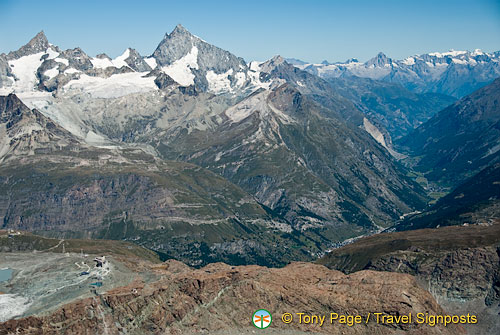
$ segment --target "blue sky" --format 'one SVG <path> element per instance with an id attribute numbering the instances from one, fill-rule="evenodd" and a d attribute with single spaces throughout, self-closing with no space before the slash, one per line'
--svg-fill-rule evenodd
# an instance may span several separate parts
<path id="1" fill-rule="evenodd" d="M 0 53 L 17 49 L 24 44 L 40 30 L 44 30 L 50 42 L 64 49 L 79 46 L 91 56 L 104 52 L 113 57 L 118 56 L 128 47 L 136 48 L 143 55 L 150 55 L 164 35 L 180 23 L 194 34 L 247 60 L 264 60 L 278 54 L 314 62 L 327 61 L 343 61 L 352 57 L 365 61 L 382 51 L 390 57 L 399 59 L 410 55 L 436 51 L 458 50 L 479 48 L 488 51 L 500 51 L 500 0 L 409 1 L 399 0 L 373 1 L 322 1 L 318 0 L 300 1 L 259 1 L 150 1 L 146 0 L 136 1 L 91 0 L 77 1 L 46 1 L 0 0 Z"/>

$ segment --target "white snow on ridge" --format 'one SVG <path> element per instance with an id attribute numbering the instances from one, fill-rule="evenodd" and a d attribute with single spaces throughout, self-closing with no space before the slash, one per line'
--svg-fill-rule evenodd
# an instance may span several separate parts
<path id="1" fill-rule="evenodd" d="M 91 62 L 94 68 L 97 68 L 104 69 L 108 67 L 112 67 L 114 66 L 111 60 L 110 60 L 106 58 L 91 58 Z"/>
<path id="2" fill-rule="evenodd" d="M 107 58 L 91 58 L 91 62 L 94 68 L 105 69 L 109 67 L 113 67 L 120 68 L 124 66 L 128 68 L 128 64 L 124 61 L 129 57 L 130 53 L 130 49 L 127 48 L 123 54 L 115 58 L 116 59 L 111 60 Z"/>
<path id="3" fill-rule="evenodd" d="M 260 79 L 260 72 L 258 71 L 248 71 L 246 74 L 250 80 L 251 86 L 252 87 L 255 89 L 262 88 L 267 89 L 271 86 L 272 82 L 273 81 L 265 82 L 261 82 Z"/>
<path id="4" fill-rule="evenodd" d="M 471 54 L 474 56 L 482 55 L 486 54 L 480 49 L 475 49 Z"/>
<path id="5" fill-rule="evenodd" d="M 59 52 L 56 51 L 51 48 L 53 47 L 49 47 L 46 51 L 46 52 L 48 55 L 47 59 L 53 59 L 59 56 Z"/>
<path id="6" fill-rule="evenodd" d="M 409 57 L 404 60 L 403 61 L 404 64 L 407 65 L 414 65 L 415 63 L 415 58 L 413 57 Z"/>
<path id="7" fill-rule="evenodd" d="M 312 64 L 305 63 L 307 64 L 295 64 L 294 66 L 302 70 L 303 70 L 307 67 L 311 65 Z"/>
<path id="8" fill-rule="evenodd" d="M 352 73 L 357 76 L 362 77 L 378 80 L 384 77 L 390 73 L 391 69 L 386 67 L 380 68 L 382 67 L 378 67 L 368 68 L 363 65 L 352 69 L 351 70 Z"/>
<path id="9" fill-rule="evenodd" d="M 118 74 L 113 75 L 108 78 L 94 77 L 82 74 L 79 79 L 72 80 L 63 87 L 64 91 L 75 90 L 79 90 L 83 92 L 89 93 L 95 98 L 115 98 L 135 93 L 146 92 L 158 89 L 157 88 L 154 82 L 155 77 L 143 77 L 145 73 L 132 72 L 128 73 Z"/>
<path id="10" fill-rule="evenodd" d="M 338 66 L 336 65 L 329 65 L 323 66 L 325 65 L 321 65 L 315 69 L 318 71 L 318 75 L 321 76 L 325 74 L 327 74 L 330 76 L 338 77 L 341 73 Z"/>
<path id="11" fill-rule="evenodd" d="M 162 67 L 162 71 L 167 74 L 178 83 L 184 86 L 188 86 L 194 84 L 194 79 L 195 77 L 191 70 L 192 69 L 198 69 L 199 67 L 197 62 L 198 52 L 198 48 L 195 46 L 193 46 L 190 52 L 181 58 L 176 61 L 172 64 Z"/>
<path id="12" fill-rule="evenodd" d="M 251 62 L 250 62 L 248 66 L 249 66 L 250 70 L 258 72 L 260 71 L 260 67 L 263 62 L 253 61 Z"/>
<path id="13" fill-rule="evenodd" d="M 345 63 L 338 62 L 334 64 L 317 64 L 309 63 L 301 65 L 293 65 L 296 67 L 314 73 L 321 77 L 339 77 L 345 73 L 356 76 L 378 80 L 382 79 L 392 71 L 392 67 L 399 67 L 405 70 L 412 71 L 412 67 L 419 62 L 424 62 L 424 56 L 431 56 L 431 58 L 427 58 L 425 64 L 432 78 L 438 78 L 449 65 L 446 58 L 451 58 L 452 63 L 463 65 L 476 65 L 484 62 L 474 57 L 485 55 L 489 57 L 489 61 L 499 63 L 499 58 L 492 53 L 486 53 L 477 48 L 474 52 L 466 51 L 459 51 L 451 50 L 447 52 L 433 52 L 421 55 L 413 55 L 401 60 L 394 61 L 390 64 L 384 64 L 379 66 L 375 64 L 368 65 L 367 63 L 354 62 L 348 61 Z M 252 69 L 253 62 L 249 63 Z"/>
<path id="14" fill-rule="evenodd" d="M 243 72 L 237 72 L 235 76 L 237 81 L 236 82 L 236 86 L 239 87 L 243 86 L 247 78 L 246 74 Z"/>
<path id="15" fill-rule="evenodd" d="M 131 49 L 127 48 L 124 53 L 120 56 L 116 57 L 112 62 L 113 63 L 115 67 L 119 68 L 124 67 L 122 66 L 128 67 L 128 65 L 125 61 L 130 55 L 130 50 Z"/>
<path id="16" fill-rule="evenodd" d="M 67 74 L 77 73 L 82 72 L 73 68 L 69 68 L 64 71 Z"/>
<path id="17" fill-rule="evenodd" d="M 450 56 L 455 57 L 459 55 L 467 53 L 467 51 L 460 51 L 450 50 L 450 51 L 442 53 L 437 52 L 429 53 L 430 56 L 435 56 L 441 58 L 446 56 Z"/>

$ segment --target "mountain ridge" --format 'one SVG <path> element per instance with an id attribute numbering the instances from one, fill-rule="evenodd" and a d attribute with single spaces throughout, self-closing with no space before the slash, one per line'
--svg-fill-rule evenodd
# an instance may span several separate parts
<path id="1" fill-rule="evenodd" d="M 403 150 L 416 157 L 408 162 L 418 171 L 423 172 L 428 180 L 450 187 L 456 186 L 464 180 L 500 159 L 500 115 L 499 111 L 500 99 L 500 78 L 480 89 L 465 97 L 436 114 L 429 120 L 420 126 L 407 136 L 397 141 L 397 145 Z"/>
<path id="2" fill-rule="evenodd" d="M 358 61 L 352 61 L 323 64 L 314 64 L 308 63 L 295 65 L 298 67 L 324 78 L 357 77 L 369 78 L 402 85 L 406 88 L 417 93 L 439 93 L 460 98 L 490 83 L 500 75 L 500 52 L 485 53 L 477 49 L 473 51 L 452 51 L 443 53 L 435 52 L 407 57 L 401 60 L 393 60 L 381 52 L 376 56 L 363 63 Z"/>
<path id="3" fill-rule="evenodd" d="M 238 263 L 257 263 L 282 265 L 297 257 L 306 260 L 312 256 L 292 250 L 282 253 L 292 241 L 286 236 L 294 231 L 285 220 L 270 214 L 247 193 L 237 186 L 209 171 L 189 163 L 163 161 L 137 148 L 97 148 L 84 143 L 37 111 L 28 109 L 14 94 L 0 98 L 0 134 L 10 150 L 5 152 L 0 163 L 0 213 L 2 229 L 18 229 L 38 232 L 47 236 L 68 237 L 125 239 L 154 250 L 164 257 L 181 259 L 194 266 L 222 260 Z M 307 249 L 302 236 L 292 242 Z M 266 261 L 263 252 L 276 255 Z M 272 232 L 273 239 L 265 239 L 266 232 Z M 318 252 L 314 246 L 309 252 Z"/>
<path id="4" fill-rule="evenodd" d="M 141 238 L 166 256 L 184 254 L 189 262 L 201 254 L 203 262 L 220 259 L 240 263 L 261 261 L 273 238 L 258 241 L 257 227 L 267 226 L 287 249 L 294 238 L 300 246 L 298 251 L 289 249 L 274 262 L 281 265 L 298 252 L 300 259 L 310 259 L 340 240 L 386 228 L 400 216 L 425 208 L 428 198 L 423 188 L 411 180 L 406 169 L 397 162 L 383 124 L 340 93 L 331 82 L 295 67 L 279 55 L 263 63 L 253 62 L 248 65 L 241 59 L 194 36 L 181 26 L 177 26 L 170 34 L 166 34 L 151 57 L 143 57 L 130 48 L 114 60 L 104 55 L 90 57 L 79 48 L 62 51 L 51 44 L 43 51 L 6 62 L 12 71 L 11 85 L 6 84 L 0 91 L 19 94 L 20 100 L 61 126 L 86 147 L 83 154 L 98 158 L 86 157 L 74 186 L 66 184 L 57 191 L 58 197 L 66 198 L 76 190 L 89 189 L 88 194 L 104 194 L 103 207 L 108 209 L 114 201 L 125 210 L 104 217 L 100 211 L 92 221 L 95 226 L 101 223 L 108 229 L 94 235 L 103 238 Z M 191 190 L 211 189 L 199 176 L 226 186 L 226 191 L 217 188 L 214 192 L 228 201 L 215 200 L 217 211 L 204 203 L 198 220 L 188 219 L 187 210 L 169 206 L 147 210 L 155 215 L 144 214 L 148 205 L 141 202 L 139 213 L 130 220 L 129 195 L 122 190 L 136 188 L 148 199 L 159 200 L 147 189 L 152 180 L 161 180 L 160 190 L 170 185 L 162 169 L 171 166 L 173 171 L 183 176 L 181 185 L 172 186 L 191 197 L 200 198 Z M 52 154 L 40 172 L 27 170 L 28 174 L 54 180 L 58 164 L 80 164 L 83 158 L 64 152 L 56 158 Z M 8 216 L 8 224 L 26 227 L 35 220 L 13 209 Z M 160 170 L 146 177 L 130 167 L 132 163 Z M 249 197 L 244 213 L 238 214 L 239 200 L 244 194 Z M 227 234 L 211 223 L 220 219 L 227 214 L 224 224 Z M 48 156 L 22 157 L 27 162 L 41 162 Z M 380 53 L 374 65 L 393 62 Z M 73 232 L 54 229 L 53 236 L 70 236 Z M 171 230 L 180 232 L 176 244 L 167 233 Z M 153 239 L 144 232 L 153 229 L 159 238 Z M 53 219 L 42 218 L 52 226 L 57 226 Z M 169 190 L 157 196 L 169 198 Z M 112 179 L 113 170 L 122 174 Z M 172 222 L 171 217 L 180 217 L 179 222 Z M 109 197 L 118 191 L 115 201 Z M 75 229 L 74 234 L 88 234 Z M 195 245 L 200 237 L 204 243 Z M 24 172 L 11 170 L 7 173 Z"/>

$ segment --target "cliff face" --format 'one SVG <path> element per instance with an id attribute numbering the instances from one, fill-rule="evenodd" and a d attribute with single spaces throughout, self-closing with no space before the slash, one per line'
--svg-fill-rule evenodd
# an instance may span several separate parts
<path id="1" fill-rule="evenodd" d="M 500 225 L 498 222 L 489 226 L 466 226 L 444 227 L 437 229 L 426 229 L 382 234 L 360 239 L 354 243 L 332 251 L 318 262 L 331 268 L 349 273 L 366 269 L 410 274 L 415 276 L 421 285 L 430 291 L 440 304 L 446 308 L 463 312 L 475 310 L 482 316 L 481 329 L 468 329 L 470 334 L 495 333 L 499 328 L 498 310 L 500 301 Z"/>
<path id="2" fill-rule="evenodd" d="M 413 251 L 402 251 L 379 258 L 370 263 L 366 268 L 381 271 L 388 271 L 413 274 L 417 279 L 422 287 L 426 288 L 447 311 L 461 314 L 473 311 L 480 316 L 479 325 L 466 327 L 467 334 L 495 334 L 500 328 L 500 322 L 498 315 L 500 304 L 500 246 L 493 246 L 470 248 L 435 253 L 417 249 Z"/>
<path id="3" fill-rule="evenodd" d="M 266 213 L 256 205 L 248 195 L 223 180 L 210 173 L 205 174 L 202 182 L 175 179 L 178 166 L 185 175 L 192 173 L 201 174 L 198 167 L 174 164 L 169 167 L 163 163 L 163 170 L 146 172 L 137 166 L 123 165 L 119 168 L 97 167 L 87 166 L 83 168 L 77 168 L 56 164 L 46 164 L 44 168 L 32 168 L 28 166 L 18 166 L 16 171 L 9 170 L 9 177 L 0 177 L 0 214 L 6 227 L 15 229 L 67 233 L 80 234 L 86 236 L 99 236 L 101 230 L 110 230 L 106 223 L 135 221 L 140 229 L 157 229 L 170 223 L 179 221 L 197 224 L 224 221 L 225 216 L 232 216 L 230 208 L 237 209 L 238 200 L 249 205 L 250 212 L 257 215 Z M 224 193 L 220 197 L 242 196 L 230 205 L 224 201 L 218 203 L 216 197 L 212 198 L 206 184 L 213 184 L 211 190 L 215 193 L 217 189 Z M 218 213 L 213 208 L 219 206 Z M 189 195 L 190 201 L 184 200 Z M 4 166 L 1 171 L 7 170 Z"/>
<path id="4" fill-rule="evenodd" d="M 361 239 L 350 245 L 334 250 L 318 262 L 331 268 L 350 273 L 366 269 L 406 273 L 417 276 L 431 292 L 440 297 L 457 300 L 469 300 L 481 298 L 489 304 L 499 300 L 498 287 L 500 268 L 500 223 L 489 226 L 471 226 L 449 227 L 380 234 Z"/>
<path id="5" fill-rule="evenodd" d="M 387 271 L 413 274 L 420 278 L 426 287 L 436 296 L 452 300 L 465 300 L 484 299 L 487 305 L 498 303 L 500 290 L 500 247 L 495 247 L 472 248 L 445 252 L 434 254 L 420 250 L 399 252 L 374 260 L 365 268 L 381 271 Z"/>
<path id="6" fill-rule="evenodd" d="M 419 287 L 415 279 L 410 275 L 368 271 L 363 271 L 350 275 L 345 275 L 338 271 L 329 270 L 325 267 L 308 263 L 293 263 L 282 269 L 272 269 L 256 266 L 233 267 L 222 263 L 215 263 L 198 270 L 194 270 L 175 260 L 149 268 L 162 279 L 147 283 L 138 279 L 127 286 L 114 289 L 100 295 L 73 302 L 51 313 L 12 320 L 2 324 L 0 334 L 83 334 L 87 333 L 114 334 L 124 333 L 133 334 L 250 333 L 254 329 L 250 322 L 254 311 L 258 308 L 266 308 L 274 315 L 271 329 L 274 333 L 295 334 L 306 332 L 356 334 L 462 334 L 463 328 L 456 326 L 440 326 L 430 327 L 414 323 L 407 325 L 378 325 L 374 322 L 349 326 L 326 322 L 323 326 L 300 324 L 296 320 L 290 324 L 284 324 L 280 319 L 284 312 L 294 313 L 305 312 L 327 315 L 331 313 L 366 315 L 377 311 L 392 315 L 422 312 L 433 314 L 445 313 L 428 292 Z"/>

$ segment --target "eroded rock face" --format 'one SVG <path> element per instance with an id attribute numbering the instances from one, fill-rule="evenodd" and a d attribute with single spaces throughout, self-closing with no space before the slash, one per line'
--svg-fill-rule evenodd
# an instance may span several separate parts
<path id="1" fill-rule="evenodd" d="M 467 301 L 479 299 L 490 305 L 500 302 L 499 294 L 500 288 L 500 224 L 496 223 L 489 226 L 485 225 L 481 226 L 477 225 L 420 230 L 381 234 L 361 239 L 350 245 L 334 250 L 319 261 L 327 267 L 349 273 L 361 270 L 370 270 L 406 273 L 417 277 L 424 286 L 437 297 L 449 300 L 460 301 Z"/>
<path id="2" fill-rule="evenodd" d="M 134 49 L 130 48 L 128 50 L 128 57 L 124 60 L 129 66 L 131 68 L 135 71 L 140 72 L 145 72 L 150 71 L 153 69 L 144 61 L 143 57 Z"/>
<path id="3" fill-rule="evenodd" d="M 344 325 L 325 323 L 322 328 L 318 325 L 302 325 L 295 321 L 286 325 L 280 320 L 281 314 L 302 312 L 321 314 L 337 313 L 366 315 L 377 311 L 392 315 L 425 312 L 432 314 L 445 313 L 428 292 L 418 286 L 414 277 L 408 275 L 370 271 L 363 271 L 348 275 L 321 266 L 308 263 L 293 263 L 282 269 L 273 269 L 256 266 L 233 267 L 222 263 L 211 264 L 199 270 L 194 270 L 178 262 L 169 261 L 161 265 L 150 268 L 162 276 L 160 281 L 144 284 L 138 279 L 128 286 L 109 291 L 101 295 L 77 301 L 63 307 L 48 315 L 28 317 L 0 324 L 0 334 L 136 334 L 243 333 L 255 330 L 250 322 L 252 313 L 259 308 L 267 308 L 274 316 L 271 328 L 274 333 L 286 333 L 313 332 L 333 334 L 399 334 L 403 332 L 410 334 L 463 334 L 463 328 L 455 326 L 395 325 L 378 325 L 374 322 L 348 327 Z"/>
<path id="4" fill-rule="evenodd" d="M 46 50 L 50 45 L 43 31 L 41 31 L 25 45 L 16 51 L 11 52 L 6 56 L 9 60 L 13 59 L 17 59 L 21 57 L 38 53 Z"/>
<path id="5" fill-rule="evenodd" d="M 4 54 L 0 54 L 0 87 L 4 86 L 4 82 L 9 84 L 12 80 L 7 77 L 12 77 L 12 72 L 8 63 L 7 60 L 6 56 Z"/>
<path id="6" fill-rule="evenodd" d="M 334 250 L 321 259 L 319 263 L 335 269 L 350 273 L 361 270 L 375 270 L 409 274 L 415 276 L 422 287 L 426 288 L 446 310 L 461 314 L 473 311 L 480 316 L 478 324 L 467 328 L 467 334 L 496 334 L 500 328 L 499 310 L 500 302 L 500 223 L 491 224 L 444 227 L 437 229 L 428 229 L 380 234 L 360 239 L 354 243 Z"/>
<path id="7" fill-rule="evenodd" d="M 401 252 L 377 259 L 366 268 L 381 271 L 390 271 L 413 274 L 421 278 L 435 295 L 452 300 L 465 300 L 484 299 L 487 305 L 491 305 L 499 301 L 500 263 L 500 247 L 488 246 L 490 247 L 472 248 L 431 254 L 421 250 Z"/>

